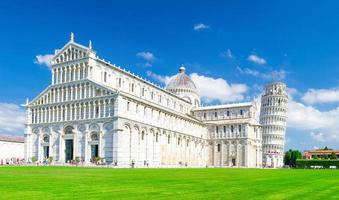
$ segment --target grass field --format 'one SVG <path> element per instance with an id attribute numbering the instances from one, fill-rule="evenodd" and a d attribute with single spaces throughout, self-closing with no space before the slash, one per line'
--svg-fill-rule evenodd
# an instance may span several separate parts
<path id="1" fill-rule="evenodd" d="M 0 199 L 339 199 L 339 170 L 279 170 L 257 169 L 136 169 L 79 168 L 70 167 L 0 167 Z"/>

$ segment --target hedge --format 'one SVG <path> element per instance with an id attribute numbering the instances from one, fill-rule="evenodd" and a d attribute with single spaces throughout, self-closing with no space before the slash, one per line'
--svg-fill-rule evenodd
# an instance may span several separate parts
<path id="1" fill-rule="evenodd" d="M 336 166 L 337 169 L 339 169 L 339 160 L 310 160 L 298 159 L 296 162 L 296 167 L 299 168 L 312 168 L 314 166 L 319 166 L 323 168 L 330 168 L 330 166 Z"/>

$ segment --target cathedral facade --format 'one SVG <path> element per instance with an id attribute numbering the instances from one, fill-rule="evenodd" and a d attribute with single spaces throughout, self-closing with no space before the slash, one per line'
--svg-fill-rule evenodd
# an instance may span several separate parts
<path id="1" fill-rule="evenodd" d="M 178 73 L 164 89 L 136 75 L 97 57 L 91 43 L 87 46 L 76 43 L 72 33 L 70 40 L 62 49 L 56 51 L 51 63 L 52 80 L 50 85 L 35 98 L 31 101 L 26 103 L 27 113 L 27 120 L 25 138 L 25 159 L 28 163 L 34 160 L 42 161 L 48 159 L 58 164 L 69 163 L 76 160 L 88 165 L 100 158 L 101 162 L 122 167 L 176 167 L 180 166 L 197 167 L 211 166 L 216 167 L 281 167 L 282 163 L 278 162 L 283 151 L 286 122 L 287 98 L 285 92 L 285 85 L 281 83 L 270 84 L 265 98 L 265 115 L 261 115 L 261 120 L 264 125 L 260 124 L 257 119 L 259 107 L 254 102 L 209 106 L 201 106 L 199 93 L 193 81 L 185 73 L 185 68 L 181 66 Z M 275 95 L 280 95 L 280 99 L 271 97 Z"/>

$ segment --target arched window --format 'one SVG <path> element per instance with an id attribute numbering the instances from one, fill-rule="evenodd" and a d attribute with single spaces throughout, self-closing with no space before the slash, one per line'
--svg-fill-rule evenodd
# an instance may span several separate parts
<path id="1" fill-rule="evenodd" d="M 168 144 L 170 144 L 170 135 L 168 135 Z"/>
<path id="2" fill-rule="evenodd" d="M 49 136 L 47 135 L 46 134 L 43 138 L 43 142 L 48 143 L 49 141 Z"/>
<path id="3" fill-rule="evenodd" d="M 141 95 L 142 96 L 146 95 L 145 94 L 145 88 L 142 88 Z"/>
<path id="4" fill-rule="evenodd" d="M 144 135 L 145 135 L 144 131 L 142 131 L 141 138 L 141 140 L 144 140 Z"/>
<path id="5" fill-rule="evenodd" d="M 107 80 L 107 72 L 104 72 L 104 82 L 108 81 Z"/>
<path id="6" fill-rule="evenodd" d="M 75 129 L 71 126 L 69 126 L 65 128 L 65 134 L 73 134 L 73 129 Z"/>
<path id="7" fill-rule="evenodd" d="M 99 114 L 99 105 L 96 105 L 95 110 L 95 115 L 98 116 Z"/>
<path id="8" fill-rule="evenodd" d="M 98 134 L 95 133 L 91 135 L 91 140 L 94 141 L 98 141 L 99 137 L 98 139 Z"/>
<path id="9" fill-rule="evenodd" d="M 131 86 L 131 92 L 134 92 L 134 83 L 132 83 Z"/>

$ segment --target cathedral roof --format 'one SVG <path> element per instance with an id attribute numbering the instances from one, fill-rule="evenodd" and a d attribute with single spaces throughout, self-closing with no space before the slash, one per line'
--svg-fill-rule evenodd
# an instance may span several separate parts
<path id="1" fill-rule="evenodd" d="M 191 79 L 190 77 L 185 74 L 185 68 L 186 67 L 182 66 L 179 68 L 179 72 L 175 77 L 174 76 L 166 87 L 167 90 L 172 91 L 176 90 L 177 89 L 187 89 L 192 90 L 196 92 L 197 90 L 197 89 L 194 83 Z"/>
<path id="2" fill-rule="evenodd" d="M 20 136 L 3 135 L 2 135 L 0 135 L 0 141 L 9 142 L 24 143 L 24 137 Z"/>

